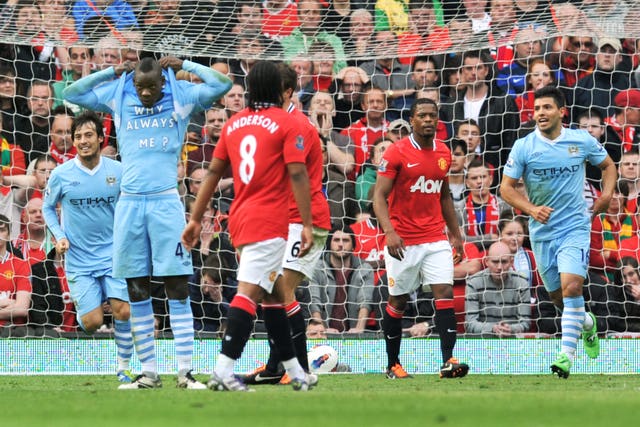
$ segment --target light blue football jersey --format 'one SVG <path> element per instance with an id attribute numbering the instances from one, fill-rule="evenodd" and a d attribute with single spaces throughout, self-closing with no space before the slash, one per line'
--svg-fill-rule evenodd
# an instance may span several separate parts
<path id="1" fill-rule="evenodd" d="M 187 127 L 192 113 L 208 108 L 230 89 L 232 83 L 227 77 L 207 67 L 188 61 L 183 61 L 183 70 L 196 73 L 203 80 L 205 84 L 196 84 L 176 79 L 172 69 L 163 70 L 165 81 L 162 98 L 150 108 L 144 107 L 138 97 L 134 86 L 133 73 L 125 73 L 117 79 L 112 67 L 81 79 L 66 88 L 62 94 L 66 100 L 88 109 L 106 112 L 112 114 L 117 132 L 118 148 L 122 160 L 123 168 L 122 191 L 133 194 L 149 194 L 161 192 L 177 186 L 177 168 Z"/>
<path id="2" fill-rule="evenodd" d="M 547 224 L 542 224 L 532 219 L 529 220 L 530 239 L 538 241 L 552 240 L 566 234 L 568 230 L 580 229 L 588 233 L 590 229 L 590 217 L 584 196 L 585 166 L 586 160 L 594 165 L 598 165 L 607 158 L 607 152 L 601 144 L 584 130 L 563 129 L 559 137 L 552 141 L 543 136 L 538 129 L 523 138 L 517 140 L 514 144 L 504 169 L 504 174 L 514 179 L 523 178 L 530 202 L 538 206 L 546 205 L 554 209 Z"/>
<path id="3" fill-rule="evenodd" d="M 113 227 L 115 207 L 119 194 L 122 175 L 122 165 L 118 162 L 102 156 L 98 166 L 92 170 L 86 169 L 77 158 L 56 167 L 52 172 L 46 188 L 43 206 L 43 215 L 48 227 L 57 240 L 66 237 L 70 244 L 66 257 L 65 267 L 68 272 L 83 273 L 106 271 L 112 269 Z M 55 208 L 59 202 L 61 207 L 60 222 Z"/>

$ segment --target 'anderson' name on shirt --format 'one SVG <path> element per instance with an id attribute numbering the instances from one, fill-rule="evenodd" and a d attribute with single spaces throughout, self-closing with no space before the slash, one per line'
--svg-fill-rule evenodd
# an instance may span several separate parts
<path id="1" fill-rule="evenodd" d="M 280 126 L 270 118 L 264 116 L 260 114 L 253 114 L 245 117 L 242 117 L 235 121 L 229 126 L 227 128 L 227 135 L 229 135 L 234 131 L 240 128 L 247 126 L 257 126 L 261 127 L 265 129 L 272 134 L 276 133 Z"/>

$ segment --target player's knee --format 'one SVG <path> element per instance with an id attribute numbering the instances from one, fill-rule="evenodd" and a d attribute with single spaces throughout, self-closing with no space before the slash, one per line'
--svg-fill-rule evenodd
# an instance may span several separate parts
<path id="1" fill-rule="evenodd" d="M 84 331 L 90 334 L 93 333 L 101 327 L 103 323 L 103 317 L 99 314 L 93 313 L 93 312 L 81 317 L 81 324 Z"/>
<path id="2" fill-rule="evenodd" d="M 120 320 L 124 321 L 129 320 L 130 316 L 130 305 L 127 303 L 121 303 L 123 304 L 119 304 L 116 306 L 112 305 L 113 313 L 113 315 L 116 320 Z"/>
<path id="3" fill-rule="evenodd" d="M 164 278 L 164 282 L 166 294 L 169 299 L 180 300 L 184 300 L 189 296 L 188 281 L 187 276 L 170 276 Z"/>
<path id="4" fill-rule="evenodd" d="M 137 302 L 146 300 L 150 298 L 150 292 L 148 279 L 144 280 L 138 279 L 127 279 L 127 285 L 129 297 L 132 302 Z"/>

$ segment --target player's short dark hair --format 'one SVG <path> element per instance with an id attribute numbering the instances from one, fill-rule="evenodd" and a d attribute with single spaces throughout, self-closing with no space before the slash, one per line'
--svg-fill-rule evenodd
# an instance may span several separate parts
<path id="1" fill-rule="evenodd" d="M 298 77 L 296 71 L 290 66 L 283 62 L 278 63 L 278 68 L 281 74 L 283 87 L 283 91 L 290 89 L 294 91 L 296 90 Z"/>
<path id="2" fill-rule="evenodd" d="M 451 152 L 453 152 L 456 148 L 460 148 L 466 156 L 467 153 L 468 155 L 468 147 L 466 141 L 463 140 L 458 138 L 452 138 L 449 143 L 449 147 Z"/>
<path id="3" fill-rule="evenodd" d="M 95 112 L 87 110 L 75 117 L 72 122 L 71 131 L 72 138 L 75 133 L 76 129 L 88 123 L 93 123 L 95 127 L 96 133 L 99 138 L 104 136 L 103 126 L 102 121 Z"/>
<path id="4" fill-rule="evenodd" d="M 489 167 L 481 157 L 477 157 L 471 161 L 467 167 L 467 171 L 470 169 L 479 167 L 483 167 L 489 170 Z"/>
<path id="5" fill-rule="evenodd" d="M 258 61 L 252 68 L 246 77 L 248 96 L 248 107 L 254 110 L 258 108 L 262 104 L 273 104 L 277 106 L 282 106 L 283 101 L 282 94 L 282 79 L 280 71 L 273 61 Z"/>
<path id="6" fill-rule="evenodd" d="M 534 92 L 534 99 L 545 98 L 543 97 L 553 98 L 554 102 L 558 108 L 563 108 L 565 105 L 565 98 L 562 92 L 556 87 L 549 85 L 550 86 L 545 86 L 539 89 Z"/>
<path id="7" fill-rule="evenodd" d="M 139 62 L 136 67 L 136 71 L 143 73 L 148 73 L 156 71 L 161 73 L 161 68 L 158 62 L 152 57 L 144 57 Z"/>
<path id="8" fill-rule="evenodd" d="M 601 112 L 594 108 L 591 108 L 587 110 L 582 112 L 578 115 L 576 119 L 576 123 L 579 123 L 581 119 L 585 118 L 589 119 L 590 118 L 597 118 L 599 121 L 600 125 L 604 125 L 604 120 L 603 116 Z"/>
<path id="9" fill-rule="evenodd" d="M 51 111 L 51 117 L 54 118 L 57 116 L 64 116 L 75 117 L 75 113 L 69 108 L 68 107 L 63 105 L 59 105 Z"/>
<path id="10" fill-rule="evenodd" d="M 431 99 L 425 98 L 421 98 L 416 100 L 415 100 L 410 109 L 409 115 L 412 119 L 413 118 L 419 105 L 431 105 L 435 107 L 437 113 L 438 109 L 438 106 L 436 102 Z"/>

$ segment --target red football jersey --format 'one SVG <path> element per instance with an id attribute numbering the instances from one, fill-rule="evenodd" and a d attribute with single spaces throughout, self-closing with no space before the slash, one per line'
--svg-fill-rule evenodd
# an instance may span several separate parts
<path id="1" fill-rule="evenodd" d="M 356 245 L 354 251 L 355 255 L 366 261 L 379 261 L 384 259 L 384 248 L 386 244 L 386 238 L 384 232 L 369 219 L 362 221 L 350 225 L 356 239 Z M 377 285 L 381 276 L 385 273 L 385 269 L 374 270 L 374 285 Z"/>
<path id="2" fill-rule="evenodd" d="M 304 138 L 295 122 L 286 111 L 277 106 L 255 111 L 247 108 L 235 114 L 224 126 L 219 140 L 214 151 L 214 157 L 230 163 L 233 171 L 235 197 L 230 209 L 229 229 L 235 247 L 279 237 L 287 239 L 289 219 L 284 213 L 288 211 L 288 201 L 290 190 L 290 183 L 286 163 L 305 163 Z"/>
<path id="3" fill-rule="evenodd" d="M 304 139 L 305 162 L 309 178 L 311 194 L 311 207 L 314 227 L 330 230 L 331 226 L 330 212 L 327 200 L 324 194 L 322 181 L 323 175 L 323 157 L 321 143 L 317 130 L 310 122 L 307 116 L 296 108 L 291 104 L 287 111 L 297 120 Z M 289 203 L 289 222 L 301 224 L 302 220 L 294 197 L 292 192 L 290 192 Z"/>
<path id="4" fill-rule="evenodd" d="M 262 34 L 269 38 L 276 39 L 280 39 L 284 37 L 289 36 L 294 29 L 300 26 L 297 13 L 297 3 L 294 1 L 289 1 L 285 7 L 276 11 L 271 11 L 263 7 Z"/>
<path id="5" fill-rule="evenodd" d="M 385 119 L 381 128 L 372 128 L 367 123 L 366 117 L 364 117 L 349 126 L 348 128 L 342 130 L 340 133 L 349 137 L 355 146 L 356 147 L 354 155 L 355 161 L 354 176 L 350 176 L 351 179 L 355 178 L 355 175 L 359 174 L 362 166 L 367 160 L 369 157 L 370 148 L 376 140 L 386 135 L 389 124 L 389 122 Z"/>
<path id="6" fill-rule="evenodd" d="M 446 145 L 434 139 L 434 150 L 422 149 L 411 135 L 398 141 L 389 147 L 384 153 L 382 162 L 378 169 L 378 175 L 394 179 L 394 184 L 389 197 L 389 209 L 391 222 L 398 235 L 404 239 L 405 244 L 410 245 L 446 240 L 445 229 L 446 225 L 441 210 L 441 190 L 444 183 L 448 183 L 447 175 L 451 164 L 451 153 Z"/>
<path id="7" fill-rule="evenodd" d="M 62 297 L 64 305 L 63 317 L 61 329 L 66 332 L 71 332 L 76 331 L 78 327 L 75 306 L 72 299 L 65 271 L 61 266 L 57 266 L 56 271 L 59 279 Z"/>
<path id="8" fill-rule="evenodd" d="M 13 255 L 7 252 L 4 257 L 0 261 L 0 299 L 15 299 L 17 291 L 26 291 L 31 293 L 32 289 L 30 279 L 31 273 L 31 269 L 28 262 Z M 23 324 L 27 319 L 14 319 L 14 324 Z M 0 325 L 4 325 L 8 322 L 4 320 L 0 320 Z"/>

